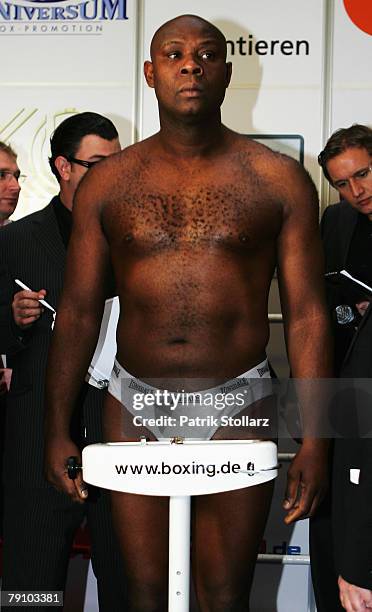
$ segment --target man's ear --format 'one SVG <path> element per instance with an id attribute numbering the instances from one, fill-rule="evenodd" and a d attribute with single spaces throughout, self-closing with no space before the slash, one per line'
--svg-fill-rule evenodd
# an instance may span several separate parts
<path id="1" fill-rule="evenodd" d="M 153 66 L 152 62 L 147 60 L 144 64 L 144 75 L 147 83 L 149 87 L 154 88 L 154 81 Z"/>
<path id="2" fill-rule="evenodd" d="M 227 62 L 226 65 L 226 89 L 229 85 L 231 80 L 232 72 L 232 62 Z"/>
<path id="3" fill-rule="evenodd" d="M 71 172 L 71 164 L 66 158 L 62 156 L 58 156 L 54 161 L 54 164 L 62 180 L 69 180 Z"/>

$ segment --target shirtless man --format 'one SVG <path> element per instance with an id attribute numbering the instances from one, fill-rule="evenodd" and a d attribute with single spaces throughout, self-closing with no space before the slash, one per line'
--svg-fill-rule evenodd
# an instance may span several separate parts
<path id="1" fill-rule="evenodd" d="M 220 109 L 231 75 L 231 64 L 226 62 L 226 40 L 220 31 L 202 18 L 186 15 L 167 22 L 155 33 L 151 46 L 151 60 L 144 63 L 146 81 L 157 93 L 161 127 L 160 132 L 100 164 L 81 183 L 74 208 L 74 226 L 63 298 L 59 309 L 51 354 L 47 393 L 48 475 L 54 485 L 76 496 L 82 483 L 75 485 L 66 477 L 65 460 L 72 453 L 67 428 L 73 401 L 95 345 L 108 283 L 112 270 L 122 307 L 117 334 L 117 369 L 139 379 L 181 377 L 227 381 L 263 362 L 269 335 L 268 316 L 268 293 L 274 269 L 278 265 L 288 351 L 293 375 L 300 378 L 330 376 L 327 321 L 321 285 L 321 252 L 318 235 L 318 202 L 313 182 L 296 162 L 222 126 Z M 195 498 L 193 526 L 193 572 L 200 610 L 246 611 L 249 606 L 249 590 L 258 549 L 270 505 L 273 484 L 268 483 L 238 491 Z M 167 500 L 113 492 L 113 511 L 130 581 L 130 611 L 164 611 L 167 605 Z M 322 496 L 327 448 L 321 441 L 306 438 L 290 468 L 285 505 L 288 522 L 309 516 Z M 106 440 L 115 441 L 135 440 L 143 433 L 154 439 L 150 431 L 133 426 L 132 413 L 110 393 L 106 405 Z"/>

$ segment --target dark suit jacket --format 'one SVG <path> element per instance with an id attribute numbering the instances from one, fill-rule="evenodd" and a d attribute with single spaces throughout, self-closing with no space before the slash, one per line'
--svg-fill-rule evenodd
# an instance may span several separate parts
<path id="1" fill-rule="evenodd" d="M 355 382 L 356 392 L 355 406 L 357 410 L 359 427 L 358 456 L 354 453 L 353 457 L 356 467 L 360 467 L 359 485 L 351 485 L 349 492 L 349 514 L 347 523 L 343 525 L 343 553 L 339 559 L 339 572 L 350 583 L 372 590 L 372 304 L 364 316 L 343 363 L 341 374 L 346 378 L 356 377 L 361 380 Z"/>
<path id="2" fill-rule="evenodd" d="M 352 237 L 356 226 L 359 213 L 344 201 L 326 208 L 321 221 L 321 231 L 325 255 L 325 260 L 326 272 L 332 272 L 341 270 L 347 267 L 346 264 Z M 342 304 L 349 304 L 348 295 L 344 293 L 341 288 L 331 287 L 327 286 L 327 295 L 329 307 L 332 317 L 335 346 L 335 373 L 339 374 L 343 359 L 354 333 L 353 324 L 345 325 L 336 324 L 335 307 Z"/>
<path id="3" fill-rule="evenodd" d="M 52 313 L 48 310 L 28 330 L 23 332 L 14 324 L 11 308 L 13 294 L 21 289 L 13 282 L 16 278 L 22 281 L 33 290 L 46 289 L 47 293 L 46 299 L 56 310 L 62 286 L 65 260 L 65 248 L 61 238 L 53 208 L 53 201 L 45 208 L 9 225 L 1 231 L 0 240 L 0 352 L 8 355 L 8 365 L 13 371 L 10 391 L 7 397 L 7 414 L 4 465 L 4 485 L 19 487 L 48 487 L 43 475 L 44 388 L 47 357 L 51 334 Z M 102 405 L 102 392 L 90 387 L 84 390 L 86 413 L 89 419 L 90 442 L 101 440 L 100 421 Z"/>
<path id="4" fill-rule="evenodd" d="M 370 307 L 353 334 L 343 326 L 334 324 L 334 332 L 338 365 L 338 376 L 343 380 L 340 392 L 333 407 L 336 411 L 333 415 L 336 432 L 346 437 L 335 439 L 332 486 L 332 520 L 336 571 L 350 582 L 368 588 L 372 588 L 372 450 L 371 438 L 362 438 L 369 432 L 372 410 L 372 397 L 369 393 L 369 385 L 358 382 L 353 383 L 352 379 L 372 378 L 372 312 Z M 323 216 L 321 226 L 326 259 L 326 271 L 333 271 L 345 268 L 351 241 L 359 215 L 346 201 L 326 208 Z M 329 305 L 332 310 L 337 304 L 348 304 L 348 297 L 340 290 L 334 289 L 328 292 Z M 350 483 L 350 468 L 362 468 L 359 486 Z"/>
<path id="5" fill-rule="evenodd" d="M 326 271 L 333 271 L 345 267 L 351 241 L 356 225 L 359 213 L 343 200 L 342 202 L 327 207 L 323 214 L 321 222 L 321 230 L 326 256 Z"/>

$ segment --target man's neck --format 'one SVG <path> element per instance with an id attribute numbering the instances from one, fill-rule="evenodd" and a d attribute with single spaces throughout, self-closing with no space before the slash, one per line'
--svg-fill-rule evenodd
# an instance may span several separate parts
<path id="1" fill-rule="evenodd" d="M 70 195 L 61 185 L 61 189 L 59 194 L 59 198 L 63 206 L 67 209 L 71 211 L 72 211 L 73 198 Z"/>
<path id="2" fill-rule="evenodd" d="M 166 153 L 177 157 L 179 160 L 183 158 L 207 157 L 211 151 L 215 152 L 219 146 L 223 143 L 227 130 L 221 123 L 220 112 L 218 115 L 207 118 L 181 121 L 172 120 L 172 118 L 161 116 L 160 119 L 161 128 L 158 135 L 161 145 Z"/>

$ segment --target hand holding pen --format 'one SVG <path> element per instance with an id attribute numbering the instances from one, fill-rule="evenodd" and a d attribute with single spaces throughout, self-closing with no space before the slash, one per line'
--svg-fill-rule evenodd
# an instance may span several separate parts
<path id="1" fill-rule="evenodd" d="M 55 316 L 55 309 L 44 299 L 47 293 L 45 289 L 42 289 L 38 291 L 33 291 L 18 279 L 15 279 L 15 283 L 23 289 L 14 295 L 12 306 L 13 317 L 16 325 L 22 329 L 28 329 L 33 323 L 39 319 L 45 307 L 53 312 L 53 323 Z"/>

